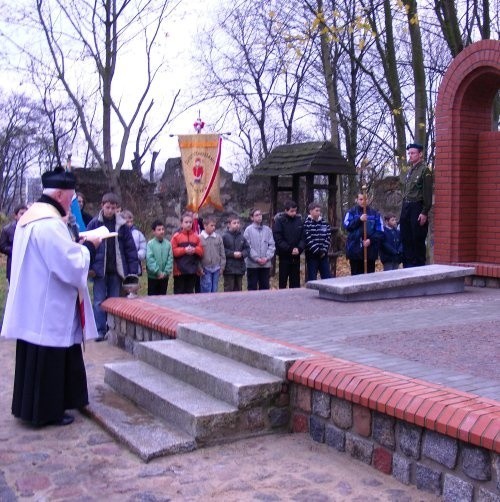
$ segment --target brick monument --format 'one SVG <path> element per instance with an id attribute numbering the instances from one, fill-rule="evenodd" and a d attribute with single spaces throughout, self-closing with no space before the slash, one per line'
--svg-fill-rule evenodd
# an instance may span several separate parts
<path id="1" fill-rule="evenodd" d="M 497 124 L 493 124 L 493 102 L 500 88 L 500 41 L 484 40 L 467 47 L 454 59 L 446 72 L 439 90 L 436 113 L 436 145 L 434 227 L 434 262 L 442 264 L 476 266 L 476 275 L 473 280 L 477 285 L 500 286 L 500 234 L 498 230 L 498 216 L 500 212 L 500 135 Z"/>

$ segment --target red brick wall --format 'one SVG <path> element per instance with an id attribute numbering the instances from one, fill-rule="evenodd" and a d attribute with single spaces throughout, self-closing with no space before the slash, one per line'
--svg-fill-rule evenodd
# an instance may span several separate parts
<path id="1" fill-rule="evenodd" d="M 445 75 L 440 88 L 436 113 L 436 144 L 434 234 L 434 262 L 445 264 L 471 262 L 486 262 L 500 267 L 500 232 L 493 232 L 492 220 L 485 215 L 498 214 L 500 207 L 500 132 L 492 132 L 492 103 L 500 84 L 500 41 L 486 40 L 469 46 L 452 62 Z"/>
<path id="2" fill-rule="evenodd" d="M 498 219 L 500 212 L 500 132 L 484 132 L 479 135 L 479 143 L 477 190 L 478 195 L 476 224 L 477 228 L 477 244 L 476 251 L 477 261 L 500 264 L 500 244 L 499 235 L 500 223 Z"/>

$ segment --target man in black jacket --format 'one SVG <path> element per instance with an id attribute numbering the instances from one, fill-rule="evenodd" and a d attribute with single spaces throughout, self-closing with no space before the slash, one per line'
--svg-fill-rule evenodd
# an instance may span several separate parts
<path id="1" fill-rule="evenodd" d="M 15 231 L 17 222 L 21 217 L 27 210 L 27 206 L 24 204 L 20 204 L 14 208 L 14 220 L 3 227 L 0 236 L 0 252 L 7 255 L 6 276 L 7 279 L 10 283 L 10 276 L 12 256 L 12 250 Z"/>
<path id="2" fill-rule="evenodd" d="M 277 255 L 279 256 L 279 288 L 282 289 L 286 288 L 288 283 L 290 288 L 300 288 L 300 256 L 304 249 L 303 234 L 303 221 L 301 216 L 297 214 L 298 210 L 298 204 L 291 200 L 286 200 L 284 207 L 284 212 L 276 216 L 274 225 L 273 234 L 276 246 Z"/>

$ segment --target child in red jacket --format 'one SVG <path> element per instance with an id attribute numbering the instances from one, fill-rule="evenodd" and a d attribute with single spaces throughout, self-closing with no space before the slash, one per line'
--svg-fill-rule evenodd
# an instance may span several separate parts
<path id="1" fill-rule="evenodd" d="M 199 236 L 192 230 L 193 220 L 192 213 L 183 213 L 181 220 L 181 229 L 173 235 L 171 242 L 174 259 L 174 268 L 173 272 L 174 278 L 174 294 L 185 294 L 194 293 L 197 274 L 201 257 L 203 256 L 203 248 Z"/>

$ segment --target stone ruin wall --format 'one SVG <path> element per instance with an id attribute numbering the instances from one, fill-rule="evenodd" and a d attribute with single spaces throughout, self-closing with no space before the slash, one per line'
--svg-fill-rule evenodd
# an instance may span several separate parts
<path id="1" fill-rule="evenodd" d="M 132 211 L 138 226 L 146 235 L 150 235 L 150 225 L 154 219 L 159 218 L 165 222 L 168 238 L 178 229 L 180 217 L 187 203 L 187 194 L 179 157 L 168 161 L 163 175 L 157 183 L 150 183 L 129 170 L 120 172 L 120 181 L 122 196 L 122 207 Z M 269 213 L 270 189 L 269 178 L 254 178 L 246 183 L 239 183 L 234 181 L 230 173 L 221 168 L 220 175 L 220 190 L 224 211 L 213 210 L 211 207 L 203 208 L 200 216 L 214 214 L 218 220 L 218 227 L 222 229 L 228 215 L 235 213 L 241 216 L 246 224 L 250 208 L 257 206 L 265 213 Z M 85 210 L 93 215 L 98 214 L 101 198 L 108 188 L 107 180 L 101 170 L 75 169 L 78 182 L 77 190 L 85 195 L 87 202 Z"/>
<path id="2" fill-rule="evenodd" d="M 155 218 L 160 218 L 165 222 L 167 234 L 169 238 L 179 227 L 179 219 L 187 202 L 187 197 L 180 158 L 174 158 L 167 161 L 164 173 L 158 183 L 150 183 L 129 170 L 122 171 L 120 177 L 122 196 L 122 207 L 131 210 L 134 214 L 137 224 L 147 236 L 150 232 L 150 225 Z M 234 181 L 231 173 L 221 169 L 220 174 L 220 190 L 224 211 L 216 211 L 209 207 L 202 209 L 201 215 L 214 214 L 218 220 L 218 228 L 222 229 L 228 215 L 235 213 L 242 217 L 243 227 L 249 223 L 249 210 L 253 207 L 259 208 L 265 216 L 265 223 L 269 224 L 270 194 L 270 178 L 251 176 L 245 184 Z M 86 211 L 93 215 L 99 211 L 102 194 L 106 192 L 108 184 L 102 171 L 91 169 L 75 169 L 78 182 L 78 190 L 84 193 L 87 200 Z M 401 204 L 401 196 L 398 177 L 390 176 L 375 184 L 372 203 L 381 213 L 392 212 L 399 216 Z M 285 192 L 279 192 L 279 205 L 289 194 Z M 299 212 L 306 213 L 302 201 L 299 201 Z"/>

